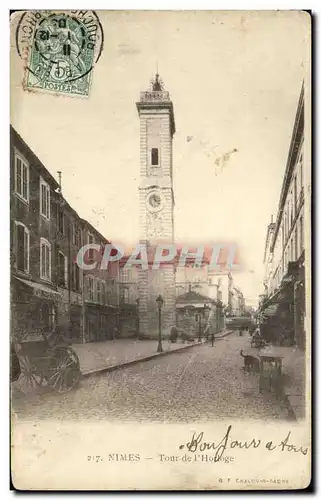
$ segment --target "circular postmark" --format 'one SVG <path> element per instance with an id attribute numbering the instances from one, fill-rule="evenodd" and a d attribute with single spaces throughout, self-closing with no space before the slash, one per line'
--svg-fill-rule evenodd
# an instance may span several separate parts
<path id="1" fill-rule="evenodd" d="M 101 24 L 97 15 L 94 11 L 70 10 L 72 11 L 34 11 L 24 12 L 19 20 L 16 32 L 16 46 L 19 56 L 25 60 L 25 78 L 24 85 L 28 88 L 40 88 L 46 90 L 58 92 L 69 92 L 84 95 L 88 95 L 93 67 L 99 61 L 103 48 L 104 37 Z"/>

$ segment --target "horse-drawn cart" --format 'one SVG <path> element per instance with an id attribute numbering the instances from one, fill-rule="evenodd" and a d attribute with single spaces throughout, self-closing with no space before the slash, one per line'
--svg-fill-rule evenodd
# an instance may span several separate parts
<path id="1" fill-rule="evenodd" d="M 37 333 L 34 335 L 29 335 L 21 339 L 14 347 L 19 359 L 21 373 L 18 381 L 19 385 L 24 392 L 36 391 L 41 388 L 62 393 L 70 391 L 79 382 L 81 373 L 78 356 L 66 340 L 53 334 Z"/>

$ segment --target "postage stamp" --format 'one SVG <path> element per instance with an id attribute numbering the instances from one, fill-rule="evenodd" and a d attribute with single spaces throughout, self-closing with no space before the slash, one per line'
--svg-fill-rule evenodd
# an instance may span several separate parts
<path id="1" fill-rule="evenodd" d="M 312 16 L 303 10 L 162 10 L 113 10 L 109 1 L 107 10 L 91 11 L 30 11 L 13 15 L 10 36 L 10 146 L 7 160 L 10 183 L 1 183 L 10 213 L 10 234 L 4 216 L 2 238 L 8 238 L 7 290 L 3 282 L 2 346 L 11 352 L 2 369 L 10 368 L 11 488 L 19 491 L 142 492 L 310 490 L 312 468 L 311 437 L 312 393 L 311 347 L 312 136 L 311 82 Z M 103 31 L 106 43 L 103 55 Z"/>
<path id="2" fill-rule="evenodd" d="M 23 13 L 17 27 L 16 44 L 19 55 L 26 61 L 24 80 L 24 89 L 47 91 L 57 93 L 71 94 L 83 96 L 88 96 L 91 84 L 93 67 L 100 57 L 103 49 L 103 31 L 97 14 L 92 11 L 35 11 Z"/>

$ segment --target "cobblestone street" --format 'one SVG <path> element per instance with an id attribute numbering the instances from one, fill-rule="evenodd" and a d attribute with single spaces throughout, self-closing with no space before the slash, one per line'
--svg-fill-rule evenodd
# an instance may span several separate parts
<path id="1" fill-rule="evenodd" d="M 243 359 L 240 355 L 240 349 L 249 343 L 249 337 L 239 337 L 237 332 L 224 338 L 216 341 L 214 347 L 206 344 L 192 348 L 184 352 L 171 354 L 158 359 L 139 363 L 130 367 L 84 379 L 76 390 L 64 395 L 49 394 L 45 395 L 33 395 L 29 398 L 13 394 L 12 403 L 13 411 L 17 413 L 18 418 L 37 419 L 53 418 L 66 419 L 80 419 L 170 421 L 188 421 L 213 420 L 222 418 L 287 419 L 287 408 L 270 393 L 259 395 L 258 384 L 258 375 L 243 373 Z"/>

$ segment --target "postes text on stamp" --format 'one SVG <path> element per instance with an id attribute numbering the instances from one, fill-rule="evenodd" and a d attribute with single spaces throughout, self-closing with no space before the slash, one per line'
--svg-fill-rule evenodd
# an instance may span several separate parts
<path id="1" fill-rule="evenodd" d="M 100 57 L 103 46 L 103 31 L 97 15 L 92 11 L 35 11 L 22 14 L 17 28 L 16 41 L 18 53 L 26 62 L 24 89 L 48 91 L 55 93 L 71 94 L 83 96 L 88 96 L 91 84 L 93 67 Z"/>

